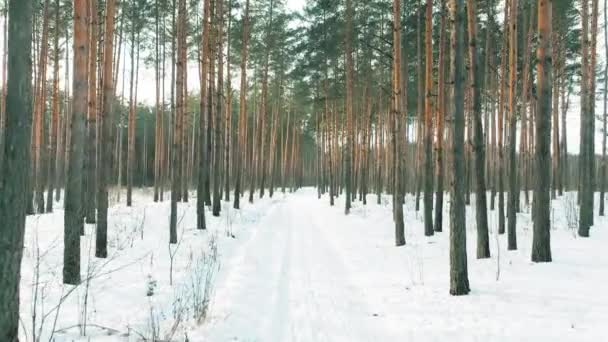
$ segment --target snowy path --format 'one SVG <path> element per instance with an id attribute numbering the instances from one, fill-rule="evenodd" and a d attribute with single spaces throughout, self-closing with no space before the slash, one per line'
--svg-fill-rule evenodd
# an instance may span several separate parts
<path id="1" fill-rule="evenodd" d="M 340 241 L 336 241 L 337 236 L 324 235 L 326 224 L 319 215 L 327 204 L 320 201 L 309 201 L 312 194 L 308 192 L 304 195 L 298 194 L 280 204 L 264 217 L 258 225 L 259 231 L 254 233 L 235 259 L 224 283 L 218 287 L 214 298 L 222 298 L 212 309 L 216 314 L 209 325 L 211 329 L 208 340 L 219 341 L 238 339 L 234 332 L 245 332 L 247 341 L 341 341 L 371 340 L 371 338 L 390 339 L 390 334 L 379 322 L 368 304 L 369 300 L 364 284 L 357 280 L 356 271 L 344 263 L 338 248 Z"/>
<path id="2" fill-rule="evenodd" d="M 473 290 L 470 296 L 454 298 L 448 295 L 448 231 L 430 238 L 422 237 L 422 221 L 411 207 L 414 203 L 406 203 L 406 234 L 409 244 L 401 249 L 393 247 L 390 205 L 371 203 L 365 208 L 357 201 L 351 215 L 344 217 L 342 201 L 337 201 L 335 207 L 329 207 L 326 198 L 317 201 L 315 189 L 304 189 L 283 198 L 270 209 L 226 258 L 216 288 L 209 318 L 205 324 L 190 335 L 194 341 L 257 341 L 261 342 L 306 341 L 443 341 L 447 339 L 458 341 L 517 340 L 585 341 L 608 335 L 608 329 L 603 322 L 608 311 L 608 297 L 602 289 L 608 275 L 608 258 L 602 253 L 601 241 L 608 237 L 605 230 L 590 240 L 574 239 L 569 231 L 554 232 L 554 264 L 536 265 L 529 262 L 529 246 L 531 238 L 525 215 L 521 219 L 519 252 L 507 252 L 501 237 L 501 279 L 496 281 L 495 239 L 492 235 L 493 259 L 477 261 L 474 256 L 475 236 L 473 228 L 468 230 L 469 272 Z M 580 262 L 585 251 L 597 266 L 585 265 L 586 271 L 581 271 Z M 375 202 L 375 196 L 369 196 L 369 202 Z"/>

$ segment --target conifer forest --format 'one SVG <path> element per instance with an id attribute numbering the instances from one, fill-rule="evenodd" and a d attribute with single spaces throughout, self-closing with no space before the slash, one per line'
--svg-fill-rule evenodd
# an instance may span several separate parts
<path id="1" fill-rule="evenodd" d="M 145 341 L 213 342 L 232 341 L 288 342 L 353 341 L 601 341 L 607 339 L 608 221 L 606 217 L 608 112 L 608 0 L 0 0 L 0 342 Z"/>

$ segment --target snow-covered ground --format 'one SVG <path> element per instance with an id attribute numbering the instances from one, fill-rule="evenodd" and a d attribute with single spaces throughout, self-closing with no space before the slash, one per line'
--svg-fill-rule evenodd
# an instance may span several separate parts
<path id="1" fill-rule="evenodd" d="M 470 296 L 456 297 L 449 296 L 449 229 L 446 218 L 444 232 L 424 238 L 421 213 L 415 213 L 413 198 L 408 195 L 405 206 L 407 246 L 394 248 L 390 198 L 386 195 L 378 206 L 375 196 L 369 196 L 367 207 L 356 201 L 350 216 L 344 216 L 342 197 L 331 208 L 326 197 L 318 201 L 315 189 L 304 189 L 292 194 L 277 193 L 273 199 L 265 198 L 236 212 L 226 202 L 220 219 L 207 214 L 209 231 L 195 230 L 195 198 L 188 204 L 180 204 L 179 247 L 168 248 L 168 221 L 169 203 L 152 203 L 150 191 L 136 192 L 133 209 L 118 204 L 111 209 L 109 259 L 105 261 L 89 257 L 94 240 L 93 226 L 87 227 L 87 234 L 82 239 L 83 279 L 90 278 L 88 292 L 86 281 L 65 298 L 56 322 L 54 308 L 73 287 L 61 285 L 63 211 L 28 218 L 21 293 L 22 335 L 31 340 L 34 284 L 38 283 L 36 327 L 40 326 L 42 313 L 50 313 L 43 324 L 43 342 L 53 329 L 55 341 L 137 341 L 157 334 L 162 340 L 173 333 L 173 340 L 206 341 L 479 341 L 601 341 L 608 337 L 608 294 L 605 290 L 608 279 L 608 219 L 597 217 L 589 239 L 578 238 L 568 223 L 574 216 L 575 193 L 553 201 L 552 264 L 530 263 L 531 225 L 527 207 L 518 218 L 518 251 L 506 251 L 506 236 L 496 236 L 496 212 L 490 214 L 492 259 L 475 260 L 474 206 L 467 208 Z M 197 315 L 205 288 L 210 289 L 210 305 L 205 319 L 197 323 Z M 170 282 L 170 254 L 174 254 L 173 286 Z M 85 321 L 87 337 L 81 336 Z M 173 329 L 176 316 L 181 325 Z"/>

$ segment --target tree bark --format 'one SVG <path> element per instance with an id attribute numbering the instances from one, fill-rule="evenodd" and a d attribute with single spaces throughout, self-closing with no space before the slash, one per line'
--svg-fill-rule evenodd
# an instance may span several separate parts
<path id="1" fill-rule="evenodd" d="M 85 204 L 85 222 L 91 224 L 96 222 L 96 215 L 95 211 L 96 207 L 97 179 L 97 109 L 97 59 L 98 55 L 97 50 L 97 37 L 98 13 L 97 0 L 89 0 L 89 13 L 90 17 L 89 24 L 89 55 L 88 78 L 89 76 L 87 126 L 88 130 L 87 139 L 87 154 L 85 162 L 87 165 L 86 169 L 88 173 L 86 182 L 88 198 Z"/>
<path id="2" fill-rule="evenodd" d="M 438 99 L 436 109 L 436 119 L 437 123 L 436 140 L 436 179 L 435 208 L 434 231 L 441 233 L 443 225 L 443 204 L 445 168 L 443 157 L 444 149 L 444 137 L 445 129 L 444 125 L 446 96 L 445 92 L 446 88 L 445 76 L 446 54 L 446 8 L 444 0 L 440 0 L 441 21 L 440 26 L 439 51 L 438 70 Z"/>
<path id="3" fill-rule="evenodd" d="M 518 0 L 511 0 L 511 4 L 509 26 L 510 30 L 509 71 L 509 192 L 507 212 L 508 220 L 508 249 L 513 250 L 517 249 L 516 231 L 516 215 L 518 203 L 519 191 L 517 183 L 517 165 L 516 142 L 516 126 L 517 122 L 516 115 L 516 100 L 517 68 L 517 24 Z"/>
<path id="4" fill-rule="evenodd" d="M 56 177 L 55 178 L 56 168 L 57 142 L 59 119 L 59 36 L 59 28 L 60 24 L 59 19 L 59 1 L 56 0 L 55 5 L 55 24 L 54 41 L 53 54 L 54 52 L 53 62 L 54 66 L 53 71 L 53 88 L 51 112 L 52 113 L 51 124 L 49 135 L 48 160 L 48 173 L 47 182 L 48 186 L 46 204 L 46 212 L 49 213 L 53 211 L 53 199 Z"/>
<path id="5" fill-rule="evenodd" d="M 246 146 L 246 131 L 247 109 L 246 105 L 247 81 L 246 73 L 247 67 L 247 51 L 249 35 L 249 0 L 246 0 L 243 28 L 243 32 L 241 54 L 241 61 L 240 70 L 241 68 L 240 85 L 239 114 L 239 118 L 237 126 L 238 136 L 237 142 L 234 153 L 236 157 L 235 159 L 236 163 L 235 168 L 235 183 L 234 202 L 233 206 L 236 210 L 240 208 L 242 164 L 245 159 L 247 149 Z"/>
<path id="6" fill-rule="evenodd" d="M 476 10 L 475 1 L 471 0 L 467 0 L 468 24 L 469 46 L 469 57 L 471 65 L 469 76 L 471 80 L 471 92 L 473 96 L 473 107 L 474 143 L 473 147 L 475 156 L 476 215 L 477 237 L 477 258 L 490 258 L 486 191 L 485 174 L 485 151 L 481 112 L 481 83 L 482 77 L 480 63 L 478 56 L 477 45 L 477 35 Z"/>
<path id="7" fill-rule="evenodd" d="M 468 273 L 466 247 L 466 227 L 464 169 L 464 80 L 465 76 L 464 69 L 464 0 L 453 0 L 451 8 L 453 28 L 452 33 L 452 72 L 454 111 L 452 126 L 452 144 L 453 164 L 451 214 L 450 245 L 450 295 L 467 295 L 470 291 Z"/>
<path id="8" fill-rule="evenodd" d="M 602 158 L 600 170 L 600 180 L 599 215 L 604 217 L 605 211 L 605 197 L 607 178 L 607 165 L 608 161 L 606 157 L 607 145 L 607 139 L 608 133 L 607 129 L 608 119 L 608 63 L 606 63 L 604 67 L 604 79 L 603 102 L 603 114 L 602 154 Z M 604 32 L 606 55 L 608 55 L 608 6 L 607 1 L 604 1 Z"/>
<path id="9" fill-rule="evenodd" d="M 5 144 L 0 152 L 5 158 L 0 170 L 0 241 L 5 247 L 0 250 L 0 290 L 0 340 L 8 342 L 18 342 L 19 318 L 19 289 L 23 251 L 27 201 L 26 192 L 31 161 L 30 154 L 32 115 L 32 15 L 33 11 L 32 0 L 10 0 L 8 10 L 8 61 L 6 97 L 6 127 Z"/>
<path id="10" fill-rule="evenodd" d="M 591 74 L 589 59 L 589 12 L 589 0 L 582 0 L 582 20 L 581 41 L 582 53 L 581 100 L 581 135 L 579 159 L 580 199 L 579 224 L 578 235 L 581 237 L 589 237 L 589 231 L 592 224 L 593 208 L 593 198 L 592 183 L 588 168 L 592 166 L 592 157 L 589 146 L 594 142 L 589 140 L 590 132 L 592 117 L 590 108 L 593 104 L 589 103 L 591 98 L 590 94 L 590 82 Z"/>
<path id="11" fill-rule="evenodd" d="M 214 151 L 214 166 L 213 181 L 214 182 L 212 212 L 213 216 L 219 216 L 221 209 L 221 193 L 220 195 L 221 185 L 220 176 L 222 168 L 222 164 L 221 153 L 223 136 L 222 135 L 222 118 L 224 113 L 222 107 L 224 101 L 223 96 L 224 89 L 223 84 L 223 24 L 224 20 L 223 7 L 223 0 L 217 0 L 217 11 L 216 15 L 217 19 L 216 26 L 217 38 L 217 56 L 218 68 L 216 94 L 214 94 L 216 97 L 215 122 Z"/>
<path id="12" fill-rule="evenodd" d="M 552 4 L 552 0 L 538 0 L 538 29 L 539 45 L 537 50 L 538 96 L 536 116 L 536 142 L 535 146 L 536 164 L 536 178 L 534 196 L 534 209 L 532 254 L 531 259 L 535 262 L 551 262 L 550 238 L 551 222 L 550 214 L 551 200 L 550 196 L 551 176 L 551 155 L 550 151 L 552 84 Z"/>
<path id="13" fill-rule="evenodd" d="M 96 257 L 103 258 L 107 258 L 107 235 L 108 213 L 108 189 L 110 182 L 112 166 L 112 127 L 114 123 L 113 105 L 114 97 L 114 84 L 112 78 L 112 59 L 106 56 L 112 56 L 113 48 L 113 44 L 116 0 L 107 0 L 106 5 L 103 55 L 107 57 L 103 61 L 103 99 L 101 119 L 99 130 L 100 134 L 98 141 L 100 147 L 98 163 L 99 167 L 97 202 L 98 207 L 97 216 L 96 243 Z"/>
<path id="14" fill-rule="evenodd" d="M 401 45 L 401 26 L 400 21 L 401 17 L 400 4 L 400 0 L 393 0 L 393 46 L 392 95 L 392 110 L 393 130 L 392 134 L 393 146 L 394 189 L 393 193 L 394 209 L 395 233 L 395 242 L 396 246 L 400 246 L 405 245 L 404 219 L 403 210 L 403 187 L 401 184 L 401 176 L 402 170 L 400 154 L 404 152 L 401 149 L 401 139 L 399 139 L 400 127 L 400 123 L 403 119 L 401 103 Z"/>
<path id="15" fill-rule="evenodd" d="M 346 134 L 345 157 L 345 196 L 345 214 L 349 215 L 351 207 L 352 187 L 352 164 L 353 129 L 353 58 L 352 54 L 353 18 L 352 0 L 346 0 L 346 28 L 345 41 L 346 49 L 345 53 L 346 69 L 346 96 L 345 100 L 346 112 Z"/>
<path id="16" fill-rule="evenodd" d="M 425 236 L 431 236 L 434 234 L 432 218 L 433 194 L 433 177 L 432 148 L 433 144 L 432 137 L 433 130 L 432 109 L 433 90 L 432 77 L 433 72 L 432 68 L 433 64 L 432 37 L 432 14 L 433 0 L 426 0 L 425 41 L 425 50 L 426 54 L 425 63 L 425 85 L 424 110 L 425 114 L 424 119 L 424 154 L 425 158 L 424 163 L 424 218 Z"/>
<path id="17" fill-rule="evenodd" d="M 87 68 L 88 64 L 87 29 L 87 0 L 77 0 L 74 4 L 74 36 L 73 49 L 74 53 L 73 62 L 73 109 L 70 136 L 70 147 L 71 153 L 68 162 L 68 167 L 65 202 L 65 207 L 63 273 L 63 283 L 75 285 L 80 283 L 80 234 L 83 227 L 82 204 L 82 191 L 85 127 L 85 117 L 87 109 Z"/>

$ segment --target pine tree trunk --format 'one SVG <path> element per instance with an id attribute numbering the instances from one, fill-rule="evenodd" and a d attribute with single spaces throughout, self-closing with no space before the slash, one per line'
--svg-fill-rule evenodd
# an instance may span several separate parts
<path id="1" fill-rule="evenodd" d="M 224 113 L 222 108 L 223 100 L 223 93 L 224 89 L 223 84 L 223 26 L 224 19 L 223 10 L 223 0 L 217 0 L 217 11 L 216 15 L 217 19 L 216 25 L 217 39 L 217 72 L 218 70 L 217 78 L 216 99 L 215 119 L 214 152 L 214 161 L 213 184 L 214 182 L 213 197 L 212 214 L 217 217 L 220 215 L 221 207 L 221 196 L 220 192 L 221 186 L 220 175 L 222 168 L 221 150 L 222 148 L 222 117 Z"/>
<path id="2" fill-rule="evenodd" d="M 98 163 L 98 172 L 97 207 L 98 205 L 97 218 L 96 241 L 96 257 L 103 258 L 107 258 L 107 236 L 108 214 L 108 190 L 110 182 L 112 166 L 112 127 L 115 123 L 113 110 L 114 94 L 114 84 L 112 78 L 112 62 L 111 58 L 103 58 L 103 95 L 102 112 L 100 117 L 98 142 L 100 149 Z M 106 5 L 103 56 L 112 56 L 113 48 L 113 42 L 115 7 L 116 5 L 115 0 L 107 0 Z"/>
<path id="3" fill-rule="evenodd" d="M 529 12 L 526 31 L 526 24 L 523 28 L 523 32 L 526 32 L 526 40 L 525 49 L 523 57 L 522 88 L 522 95 L 523 101 L 521 107 L 521 119 L 520 142 L 519 154 L 520 158 L 520 174 L 523 181 L 523 188 L 526 206 L 530 204 L 529 197 L 530 180 L 527 173 L 530 169 L 531 150 L 532 140 L 528 140 L 529 137 L 528 130 L 532 133 L 533 127 L 531 120 L 529 129 L 528 126 L 528 103 L 532 106 L 532 98 L 530 95 L 531 74 L 530 76 L 530 59 L 532 44 L 534 16 L 534 7 L 532 3 L 527 7 Z M 532 107 L 530 113 L 530 118 L 532 118 Z"/>
<path id="4" fill-rule="evenodd" d="M 57 146 L 58 129 L 59 121 L 59 24 L 59 1 L 56 0 L 55 15 L 54 49 L 53 65 L 54 63 L 53 76 L 53 90 L 51 112 L 52 113 L 51 124 L 49 135 L 48 162 L 48 175 L 47 180 L 48 186 L 46 204 L 46 212 L 49 213 L 53 211 L 53 197 L 56 184 L 55 182 Z"/>
<path id="5" fill-rule="evenodd" d="M 403 117 L 401 102 L 402 98 L 401 93 L 401 53 L 401 26 L 400 21 L 401 17 L 400 4 L 400 0 L 393 0 L 393 45 L 392 96 L 392 134 L 393 156 L 394 182 L 393 201 L 394 201 L 395 241 L 396 246 L 400 246 L 405 245 L 404 221 L 403 208 L 404 188 L 401 183 L 402 168 L 400 154 L 403 153 L 401 140 L 399 136 L 401 124 Z"/>
<path id="6" fill-rule="evenodd" d="M 536 142 L 535 146 L 536 178 L 534 196 L 534 209 L 532 255 L 532 262 L 551 262 L 550 238 L 551 222 L 550 212 L 551 202 L 550 194 L 551 170 L 551 154 L 550 150 L 551 128 L 552 74 L 553 69 L 552 62 L 552 1 L 538 0 L 538 29 L 539 45 L 537 50 L 538 94 L 536 117 Z"/>
<path id="7" fill-rule="evenodd" d="M 437 124 L 436 139 L 436 181 L 435 204 L 434 232 L 442 232 L 443 228 L 443 210 L 444 176 L 445 176 L 443 156 L 444 135 L 445 129 L 444 125 L 445 111 L 445 101 L 446 96 L 445 92 L 446 86 L 445 78 L 446 52 L 446 8 L 444 0 L 440 0 L 441 16 L 439 46 L 438 73 L 438 99 L 436 109 L 436 120 Z"/>
<path id="8" fill-rule="evenodd" d="M 38 70 L 39 74 L 37 83 L 38 85 L 38 92 L 35 99 L 34 126 L 34 142 L 33 146 L 34 152 L 34 170 L 33 174 L 34 178 L 34 199 L 36 212 L 41 213 L 45 213 L 44 198 L 44 155 L 43 146 L 45 145 L 44 132 L 45 121 L 44 117 L 46 106 L 46 93 L 47 95 L 46 83 L 47 77 L 46 72 L 48 56 L 48 44 L 49 16 L 48 12 L 49 0 L 44 0 L 41 46 L 39 56 Z"/>
<path id="9" fill-rule="evenodd" d="M 477 37 L 476 8 L 474 0 L 467 0 L 468 24 L 469 46 L 469 57 L 471 65 L 469 76 L 471 80 L 471 92 L 473 96 L 473 109 L 474 141 L 473 148 L 475 156 L 476 217 L 477 235 L 477 258 L 490 258 L 486 194 L 485 171 L 485 151 L 481 112 L 481 82 L 482 78 L 480 65 L 477 48 Z"/>
<path id="10" fill-rule="evenodd" d="M 513 250 L 517 249 L 516 232 L 516 215 L 518 203 L 519 191 L 517 183 L 517 165 L 516 142 L 516 95 L 517 73 L 517 24 L 518 0 L 511 0 L 510 18 L 509 23 L 510 30 L 509 71 L 509 143 L 509 192 L 507 212 L 508 224 L 508 249 Z"/>
<path id="11" fill-rule="evenodd" d="M 0 307 L 0 340 L 8 342 L 19 342 L 19 288 L 21 273 L 21 264 L 23 253 L 27 199 L 25 195 L 29 181 L 31 129 L 32 122 L 32 52 L 31 48 L 32 34 L 32 18 L 33 8 L 31 0 L 10 0 L 8 11 L 8 18 L 10 22 L 7 26 L 8 50 L 8 80 L 5 92 L 7 97 L 5 111 L 6 127 L 5 143 L 0 153 L 4 155 L 5 161 L 0 167 L 0 223 L 0 234 L 3 240 L 10 248 L 1 248 L 0 253 Z"/>
<path id="12" fill-rule="evenodd" d="M 605 197 L 607 178 L 607 165 L 608 161 L 606 155 L 608 130 L 607 132 L 608 118 L 608 63 L 606 63 L 604 67 L 604 79 L 603 102 L 603 115 L 602 153 L 602 157 L 600 169 L 600 179 L 599 216 L 605 216 Z M 608 5 L 606 1 L 604 1 L 604 33 L 606 54 L 608 57 Z"/>
<path id="13" fill-rule="evenodd" d="M 0 170 L 2 170 L 4 159 L 4 149 L 6 137 L 6 91 L 7 85 L 6 80 L 7 70 L 8 44 L 7 46 L 8 38 L 8 0 L 4 0 L 3 23 L 4 21 L 3 32 L 3 42 L 2 63 L 2 73 L 0 97 Z"/>
<path id="14" fill-rule="evenodd" d="M 126 203 L 128 207 L 132 206 L 132 192 L 135 162 L 135 139 L 136 121 L 135 117 L 136 113 L 136 107 L 134 90 L 136 74 L 135 75 L 136 51 L 136 47 L 140 44 L 136 41 L 136 37 L 137 25 L 138 27 L 136 12 L 137 10 L 135 4 L 132 4 L 131 23 L 131 70 L 130 75 L 129 98 L 128 130 L 127 174 L 127 196 Z"/>
<path id="15" fill-rule="evenodd" d="M 582 0 L 582 28 L 581 33 L 582 37 L 581 42 L 582 50 L 581 103 L 581 135 L 579 159 L 579 170 L 580 188 L 579 193 L 580 199 L 579 224 L 578 235 L 582 237 L 589 237 L 589 231 L 592 224 L 593 208 L 592 196 L 593 196 L 591 179 L 588 168 L 592 166 L 590 151 L 589 145 L 594 143 L 589 140 L 592 117 L 590 108 L 593 104 L 589 103 L 591 98 L 590 94 L 590 81 L 589 44 L 589 24 L 588 22 L 589 0 Z"/>
<path id="16" fill-rule="evenodd" d="M 210 0 L 205 0 L 204 4 L 203 21 L 203 38 L 201 44 L 203 60 L 202 62 L 201 79 L 200 83 L 201 87 L 199 126 L 199 157 L 197 191 L 197 229 L 206 229 L 205 210 L 205 179 L 207 169 L 206 160 L 206 132 L 205 121 L 207 109 L 207 92 L 208 62 L 210 38 Z"/>
<path id="17" fill-rule="evenodd" d="M 588 171 L 590 183 L 590 189 L 587 195 L 588 206 L 590 207 L 589 212 L 589 220 L 590 226 L 594 226 L 594 194 L 596 187 L 596 172 L 595 135 L 595 126 L 596 118 L 595 114 L 596 102 L 596 91 L 597 47 L 598 26 L 599 8 L 599 0 L 592 0 L 591 30 L 589 75 L 590 79 L 589 94 L 589 122 L 590 120 L 588 131 L 589 165 L 589 167 L 585 169 Z"/>
<path id="18" fill-rule="evenodd" d="M 344 163 L 345 173 L 345 214 L 349 214 L 351 209 L 352 187 L 352 171 L 353 165 L 352 161 L 353 153 L 353 86 L 353 77 L 354 79 L 353 70 L 352 39 L 353 33 L 353 15 L 352 0 L 346 0 L 346 32 L 345 36 L 346 54 L 345 61 L 346 59 L 346 127 L 345 164 Z"/>
<path id="19" fill-rule="evenodd" d="M 208 99 L 207 102 L 207 109 L 206 113 L 207 117 L 206 134 L 206 142 L 205 169 L 206 167 L 205 177 L 204 196 L 206 205 L 211 206 L 211 185 L 210 181 L 213 168 L 213 145 L 214 141 L 213 136 L 213 128 L 216 123 L 214 122 L 215 100 L 215 60 L 216 56 L 215 47 L 215 36 L 217 33 L 215 29 L 215 20 L 216 2 L 219 0 L 212 0 L 210 4 L 210 35 L 208 49 L 208 54 L 209 58 L 208 65 L 208 87 L 206 95 Z"/>
<path id="20" fill-rule="evenodd" d="M 185 108 L 184 99 L 184 83 L 186 50 L 186 36 L 185 32 L 186 26 L 186 0 L 178 0 L 177 35 L 177 50 L 175 88 L 175 110 L 173 142 L 173 149 L 172 156 L 174 169 L 172 175 L 171 205 L 170 210 L 170 244 L 177 244 L 177 207 L 178 195 L 182 190 L 181 182 L 182 176 L 180 169 L 176 168 L 182 155 L 183 141 L 183 120 Z"/>
<path id="21" fill-rule="evenodd" d="M 161 171 L 163 146 L 162 143 L 163 121 L 163 111 L 160 100 L 161 84 L 160 59 L 160 53 L 159 49 L 160 41 L 160 8 L 159 1 L 155 0 L 155 54 L 154 58 L 155 64 L 155 131 L 154 168 L 154 202 L 158 202 L 160 195 L 162 179 Z"/>
<path id="22" fill-rule="evenodd" d="M 432 138 L 433 132 L 432 107 L 433 92 L 432 76 L 433 72 L 432 68 L 433 64 L 432 37 L 432 14 L 433 0 L 426 0 L 426 18 L 425 23 L 426 27 L 425 34 L 425 53 L 426 51 L 425 65 L 426 71 L 425 71 L 424 122 L 424 140 L 423 144 L 424 148 L 424 175 L 423 179 L 424 183 L 424 218 L 425 236 L 432 236 L 434 233 L 432 220 L 433 194 L 433 174 L 432 152 L 433 142 Z"/>
<path id="23" fill-rule="evenodd" d="M 553 85 L 552 96 L 552 142 L 552 157 L 551 198 L 555 199 L 558 193 L 562 195 L 560 172 L 559 132 L 559 101 L 560 77 L 553 77 L 553 70 L 559 70 L 559 64 L 561 61 L 558 53 L 553 53 L 553 50 L 559 50 L 559 44 L 557 44 L 557 36 L 555 32 L 551 32 L 552 48 L 551 47 L 552 55 L 552 65 L 551 76 Z"/>
<path id="24" fill-rule="evenodd" d="M 70 136 L 70 148 L 71 152 L 68 167 L 65 202 L 65 207 L 63 273 L 63 283 L 75 285 L 80 284 L 80 234 L 83 228 L 82 203 L 82 189 L 85 129 L 85 119 L 87 108 L 87 72 L 88 60 L 87 17 L 88 9 L 86 0 L 77 0 L 74 4 L 74 21 L 73 96 L 73 108 Z"/>
<path id="25" fill-rule="evenodd" d="M 232 98 L 233 94 L 231 72 L 231 59 L 232 9 L 232 0 L 229 0 L 228 5 L 228 35 L 227 39 L 228 43 L 227 50 L 227 74 L 226 91 L 225 118 L 226 122 L 225 129 L 225 153 L 224 157 L 225 161 L 224 170 L 224 201 L 230 202 L 231 166 L 231 159 L 232 157 L 231 150 L 233 136 L 232 133 Z"/>
<path id="26" fill-rule="evenodd" d="M 453 164 L 452 189 L 450 237 L 450 295 L 467 295 L 470 291 L 468 276 L 466 246 L 466 227 L 464 169 L 464 128 L 465 124 L 464 115 L 464 81 L 465 77 L 464 68 L 464 15 L 464 0 L 454 0 L 451 7 L 453 25 L 452 36 L 452 81 L 454 85 L 453 93 L 454 107 L 454 112 L 452 124 L 452 144 Z"/>
<path id="27" fill-rule="evenodd" d="M 89 0 L 89 13 L 90 17 L 89 30 L 89 57 L 88 75 L 89 77 L 87 127 L 88 131 L 87 138 L 87 154 L 85 162 L 87 165 L 86 169 L 88 173 L 86 182 L 88 198 L 85 203 L 85 222 L 91 224 L 96 222 L 96 217 L 95 213 L 96 205 L 97 181 L 97 98 L 97 59 L 98 55 L 97 50 L 97 28 L 98 22 L 97 9 L 97 0 Z"/>
<path id="28" fill-rule="evenodd" d="M 505 234 L 505 200 L 504 196 L 505 186 L 505 151 L 504 147 L 505 117 L 505 106 L 507 89 L 507 56 L 509 40 L 509 30 L 505 28 L 504 31 L 504 37 L 501 61 L 500 94 L 499 98 L 498 123 L 498 152 L 499 156 L 498 169 L 498 204 L 499 208 L 498 213 L 498 228 L 499 234 Z M 506 0 L 506 3 L 504 7 L 504 20 L 505 26 L 509 19 L 509 14 L 510 2 L 516 0 Z"/>

